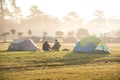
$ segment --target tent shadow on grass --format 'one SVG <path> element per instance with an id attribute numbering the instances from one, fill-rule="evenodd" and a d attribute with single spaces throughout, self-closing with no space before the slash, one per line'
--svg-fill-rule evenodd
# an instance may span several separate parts
<path id="1" fill-rule="evenodd" d="M 99 61 L 99 58 L 103 58 L 109 55 L 110 54 L 104 54 L 106 53 L 101 54 L 93 53 L 85 53 L 75 52 L 71 52 L 67 54 L 63 57 L 63 61 L 65 65 L 83 65 L 89 63 L 94 63 Z M 96 59 L 97 59 L 97 60 L 96 61 Z"/>
<path id="2" fill-rule="evenodd" d="M 0 52 L 8 52 L 5 50 L 0 50 Z"/>
<path id="3" fill-rule="evenodd" d="M 17 55 L 8 57 L 13 60 L 15 60 L 13 61 L 17 64 L 19 64 L 19 66 L 13 65 L 15 66 L 7 67 L 0 67 L 0 71 L 4 71 L 8 70 L 12 71 L 17 70 L 19 71 L 24 70 L 33 70 L 39 68 L 53 68 L 65 66 L 72 65 L 83 65 L 88 64 L 92 62 L 93 64 L 98 61 L 96 60 L 97 58 L 99 62 L 99 58 L 103 58 L 102 62 L 103 60 L 105 63 L 104 58 L 105 57 L 109 55 L 110 54 L 100 54 L 90 53 L 92 54 L 88 53 L 79 53 L 66 51 L 64 55 L 60 57 L 59 55 L 62 54 L 58 52 L 57 54 L 56 51 L 54 55 L 54 51 L 51 55 L 53 55 L 51 57 L 47 57 L 47 55 L 32 54 L 32 52 L 28 52 L 26 55 L 22 56 L 21 55 L 17 56 L 15 56 Z M 47 54 L 47 52 L 49 56 L 50 55 L 47 51 L 45 54 Z M 31 54 L 31 56 L 27 56 L 30 54 Z M 43 57 L 43 58 L 40 57 L 44 56 Z M 5 52 L 7 51 L 2 51 Z M 1 50 L 0 52 L 2 52 Z"/>

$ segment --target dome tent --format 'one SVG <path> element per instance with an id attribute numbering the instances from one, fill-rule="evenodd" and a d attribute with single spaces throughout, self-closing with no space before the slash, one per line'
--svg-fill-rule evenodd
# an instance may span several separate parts
<path id="1" fill-rule="evenodd" d="M 30 39 L 18 39 L 14 40 L 10 45 L 9 44 L 8 51 L 34 51 L 39 50 L 38 46 Z"/>
<path id="2" fill-rule="evenodd" d="M 104 42 L 100 39 L 94 36 L 89 36 L 76 43 L 74 48 L 73 51 L 78 52 L 92 53 L 96 52 L 95 53 L 101 52 L 110 53 L 109 50 L 105 44 L 106 43 L 102 43 Z"/>
<path id="3" fill-rule="evenodd" d="M 101 53 L 99 52 L 106 53 L 110 53 L 109 49 L 108 48 L 104 42 L 102 40 L 95 49 L 95 53 Z"/>

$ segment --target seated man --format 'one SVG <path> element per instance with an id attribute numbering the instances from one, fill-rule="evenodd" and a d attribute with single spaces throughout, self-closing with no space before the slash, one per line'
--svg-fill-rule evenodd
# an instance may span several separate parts
<path id="1" fill-rule="evenodd" d="M 42 47 L 43 51 L 49 51 L 51 48 L 49 44 L 48 45 L 48 41 L 46 41 L 44 42 Z"/>
<path id="2" fill-rule="evenodd" d="M 60 44 L 57 40 L 55 40 L 55 44 L 53 45 L 52 50 L 59 51 L 61 45 Z"/>

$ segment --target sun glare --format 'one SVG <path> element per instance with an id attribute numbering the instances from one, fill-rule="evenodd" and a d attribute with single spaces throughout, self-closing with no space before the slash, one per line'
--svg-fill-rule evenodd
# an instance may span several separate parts
<path id="1" fill-rule="evenodd" d="M 17 0 L 17 5 L 21 7 L 22 8 L 22 12 L 24 15 L 28 15 L 29 14 L 29 10 L 31 6 L 31 5 L 35 5 L 39 7 L 40 10 L 49 15 L 50 15 L 60 18 L 60 19 L 64 17 L 62 16 L 66 16 L 69 12 L 73 11 L 78 13 L 79 17 L 83 18 L 86 20 L 84 21 L 89 21 L 92 17 L 93 19 L 93 14 L 92 14 L 94 11 L 99 9 L 104 10 L 104 14 L 106 17 L 110 17 L 115 16 L 120 17 L 119 4 L 119 0 L 91 0 L 93 1 L 89 0 L 30 0 L 32 1 L 26 0 Z M 115 6 L 110 6 L 113 5 Z"/>
<path id="2" fill-rule="evenodd" d="M 96 11 L 94 10 L 103 10 L 104 12 L 104 17 L 109 18 L 113 17 L 111 16 L 117 16 L 115 17 L 120 18 L 120 12 L 119 7 L 120 9 L 119 0 L 29 0 L 31 1 L 27 0 L 17 0 L 17 6 L 18 6 L 22 9 L 22 13 L 25 17 L 26 16 L 30 14 L 30 11 L 29 10 L 32 5 L 34 5 L 38 6 L 39 9 L 46 14 L 49 15 L 59 18 L 61 21 L 65 15 L 66 17 L 68 13 L 71 12 L 76 12 L 79 16 L 79 18 L 83 19 L 84 23 L 85 24 L 86 24 L 90 21 L 96 17 L 92 14 Z M 107 28 L 102 28 L 101 31 L 106 31 L 104 30 L 109 29 L 108 31 L 112 30 L 113 29 L 118 29 L 118 27 L 111 28 L 105 27 Z M 74 27 L 71 27 L 70 29 L 74 30 Z M 68 30 L 67 28 L 66 31 Z"/>

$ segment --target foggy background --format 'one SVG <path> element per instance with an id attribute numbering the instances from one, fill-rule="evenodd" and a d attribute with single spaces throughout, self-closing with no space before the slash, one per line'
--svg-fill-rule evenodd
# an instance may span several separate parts
<path id="1" fill-rule="evenodd" d="M 46 32 L 48 36 L 55 37 L 70 37 L 81 38 L 90 35 L 98 36 L 99 37 L 106 38 L 111 40 L 111 38 L 113 39 L 117 39 L 119 42 L 120 32 L 120 16 L 118 0 L 105 0 L 107 1 L 101 0 L 92 0 L 94 1 L 82 0 L 77 1 L 75 0 L 65 0 L 67 1 L 61 0 L 36 0 L 0 0 L 0 34 L 1 34 L 0 38 L 2 39 L 3 36 L 8 36 L 6 37 L 10 39 L 14 34 L 15 37 L 24 36 L 43 36 L 43 32 Z"/>

